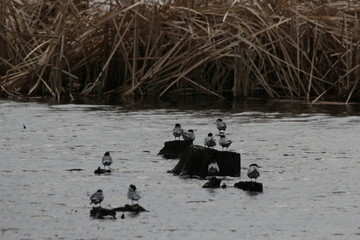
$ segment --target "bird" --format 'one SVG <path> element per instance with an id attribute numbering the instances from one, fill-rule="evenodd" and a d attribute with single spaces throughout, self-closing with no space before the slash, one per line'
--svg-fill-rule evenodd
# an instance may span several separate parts
<path id="1" fill-rule="evenodd" d="M 24 123 L 23 125 L 23 129 L 26 129 L 26 125 Z"/>
<path id="2" fill-rule="evenodd" d="M 216 175 L 219 173 L 219 168 L 218 164 L 216 160 L 212 161 L 208 166 L 208 171 L 209 175 L 215 176 Z"/>
<path id="3" fill-rule="evenodd" d="M 213 137 L 213 134 L 212 133 L 208 133 L 208 135 L 209 136 L 205 137 L 204 141 L 204 145 L 208 147 L 212 147 L 212 149 L 215 145 L 216 147 L 216 141 Z"/>
<path id="4" fill-rule="evenodd" d="M 193 130 L 191 129 L 187 130 L 189 131 L 182 131 L 182 136 L 185 142 L 186 141 L 190 141 L 191 143 L 192 145 L 192 143 L 195 139 L 195 135 Z"/>
<path id="5" fill-rule="evenodd" d="M 180 124 L 178 123 L 176 123 L 174 128 L 173 130 L 173 134 L 175 137 L 175 141 L 178 137 L 178 140 L 180 140 L 180 136 L 182 135 L 182 129 Z"/>
<path id="6" fill-rule="evenodd" d="M 225 131 L 227 127 L 227 126 L 223 120 L 219 118 L 220 119 L 217 119 L 215 123 L 216 123 L 217 128 L 219 131 L 219 135 L 221 130 Z"/>
<path id="7" fill-rule="evenodd" d="M 137 190 L 135 185 L 131 184 L 129 187 L 128 191 L 127 196 L 132 202 L 132 204 L 134 204 L 133 202 L 136 201 L 136 204 L 141 197 L 138 191 Z"/>
<path id="8" fill-rule="evenodd" d="M 251 180 L 252 182 L 252 179 L 255 179 L 255 182 L 256 180 L 260 175 L 258 168 L 262 168 L 256 164 L 250 164 L 248 169 L 247 170 L 247 175 Z"/>
<path id="9" fill-rule="evenodd" d="M 228 147 L 231 145 L 232 141 L 226 138 L 225 133 L 223 130 L 221 130 L 219 136 L 220 134 L 220 138 L 218 142 L 221 147 L 222 147 L 222 151 L 225 149 L 223 148 L 227 148 L 228 151 Z"/>
<path id="10" fill-rule="evenodd" d="M 112 157 L 111 157 L 109 152 L 106 152 L 102 158 L 102 163 L 104 166 L 104 170 L 107 165 L 110 171 L 110 166 L 113 162 Z"/>
<path id="11" fill-rule="evenodd" d="M 90 205 L 93 204 L 95 204 L 96 207 L 97 204 L 101 205 L 101 201 L 102 202 L 104 198 L 103 192 L 100 188 L 99 190 L 96 191 L 98 192 L 93 193 L 90 197 L 91 203 L 90 201 Z"/>

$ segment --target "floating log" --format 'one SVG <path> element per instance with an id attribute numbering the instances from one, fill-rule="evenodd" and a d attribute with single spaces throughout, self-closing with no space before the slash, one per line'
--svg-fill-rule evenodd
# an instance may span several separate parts
<path id="1" fill-rule="evenodd" d="M 76 168 L 72 169 L 67 169 L 64 171 L 76 172 L 80 171 L 84 171 L 84 169 Z"/>
<path id="2" fill-rule="evenodd" d="M 96 219 L 102 219 L 107 216 L 111 216 L 114 219 L 116 219 L 116 211 L 115 211 L 112 209 L 108 209 L 100 207 L 93 207 L 90 211 L 90 217 L 92 217 Z"/>
<path id="3" fill-rule="evenodd" d="M 220 184 L 222 180 L 223 179 L 219 179 L 215 177 L 212 177 L 210 180 L 203 185 L 203 188 L 220 188 Z"/>
<path id="4" fill-rule="evenodd" d="M 93 172 L 96 174 L 97 174 L 111 173 L 111 170 L 109 169 L 105 170 L 107 169 L 103 169 L 99 167 Z"/>
<path id="5" fill-rule="evenodd" d="M 215 160 L 217 161 L 219 168 L 219 172 L 216 176 L 229 176 L 238 177 L 240 176 L 241 158 L 239 153 L 234 152 L 222 151 L 197 145 L 193 145 L 189 147 L 189 150 L 184 152 L 181 156 L 179 161 L 175 167 L 172 170 L 168 171 L 177 175 L 184 175 L 204 177 L 209 176 L 208 169 L 208 165 Z"/>
<path id="6" fill-rule="evenodd" d="M 116 219 L 116 212 L 132 212 L 137 213 L 147 211 L 146 209 L 145 209 L 141 206 L 137 204 L 131 205 L 126 204 L 124 207 L 120 207 L 111 209 L 108 209 L 100 207 L 93 207 L 90 211 L 90 217 L 92 217 L 96 219 L 102 219 L 108 216 L 113 217 L 111 218 Z M 124 214 L 120 217 L 123 219 L 124 218 Z"/>
<path id="7" fill-rule="evenodd" d="M 169 159 L 175 159 L 180 158 L 183 153 L 184 152 L 188 150 L 190 145 L 191 145 L 191 142 L 187 141 L 179 141 L 173 140 L 175 141 L 168 141 L 164 143 L 164 147 L 159 151 L 158 155 L 162 155 L 164 158 Z"/>
<path id="8" fill-rule="evenodd" d="M 241 189 L 245 191 L 258 192 L 263 192 L 263 187 L 262 183 L 254 182 L 251 181 L 243 182 L 240 181 L 240 182 L 234 184 L 234 187 Z"/>
<path id="9" fill-rule="evenodd" d="M 126 204 L 124 207 L 113 208 L 112 210 L 113 210 L 117 212 L 133 212 L 137 213 L 146 211 L 146 212 L 148 211 L 141 206 L 137 204 L 131 205 Z"/>

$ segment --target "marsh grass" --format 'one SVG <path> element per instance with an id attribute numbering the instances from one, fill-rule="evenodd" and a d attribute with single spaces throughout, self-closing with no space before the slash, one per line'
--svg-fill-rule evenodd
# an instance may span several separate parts
<path id="1" fill-rule="evenodd" d="M 260 93 L 272 98 L 287 97 L 303 98 L 310 102 L 332 99 L 344 101 L 359 100 L 360 62 L 360 5 L 359 1 L 293 0 L 187 1 L 120 1 L 68 0 L 61 1 L 49 0 L 3 0 L 0 4 L 1 14 L 0 57 L 1 91 L 13 96 L 29 96 L 50 95 L 57 99 L 64 95 L 72 96 L 76 94 L 106 96 L 114 95 L 121 97 L 152 95 L 160 98 L 166 95 L 178 94 L 189 89 L 221 98 L 228 92 L 234 97 L 253 96 Z"/>

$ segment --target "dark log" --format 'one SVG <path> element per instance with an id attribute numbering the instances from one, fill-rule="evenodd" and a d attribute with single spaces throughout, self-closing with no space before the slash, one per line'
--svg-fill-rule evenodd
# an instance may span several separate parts
<path id="1" fill-rule="evenodd" d="M 243 182 L 240 181 L 240 182 L 234 184 L 234 187 L 241 189 L 245 191 L 258 192 L 263 192 L 263 187 L 262 183 L 254 182 L 251 181 Z"/>
<path id="2" fill-rule="evenodd" d="M 212 177 L 210 180 L 203 185 L 203 188 L 220 188 L 220 184 L 222 180 L 223 179 L 219 179 L 215 177 Z"/>
<path id="3" fill-rule="evenodd" d="M 126 204 L 124 207 L 120 207 L 111 209 L 108 209 L 100 207 L 93 207 L 90 211 L 90 217 L 92 217 L 96 219 L 102 219 L 108 216 L 110 216 L 114 219 L 116 219 L 116 212 L 132 212 L 137 213 L 147 211 L 146 209 L 145 209 L 141 206 L 137 204 L 131 205 Z M 121 217 L 123 219 L 124 217 L 124 213 Z"/>
<path id="4" fill-rule="evenodd" d="M 110 169 L 104 170 L 106 169 L 102 169 L 99 167 L 93 172 L 96 174 L 97 174 L 111 173 L 111 170 Z"/>
<path id="5" fill-rule="evenodd" d="M 67 169 L 64 171 L 76 172 L 80 171 L 84 171 L 84 169 L 76 168 L 72 169 Z"/>
<path id="6" fill-rule="evenodd" d="M 142 212 L 146 211 L 146 212 L 148 211 L 141 206 L 137 204 L 131 205 L 126 204 L 124 207 L 113 208 L 112 210 L 118 212 L 136 212 L 134 213 Z"/>
<path id="7" fill-rule="evenodd" d="M 107 209 L 100 207 L 93 207 L 90 211 L 90 217 L 92 217 L 96 219 L 102 219 L 107 216 L 111 216 L 112 218 L 116 219 L 116 211 L 115 211 L 112 209 Z"/>
<path id="8" fill-rule="evenodd" d="M 208 166 L 212 161 L 216 160 L 218 164 L 219 168 L 219 172 L 216 176 L 227 176 L 240 177 L 241 159 L 240 154 L 235 152 L 221 151 L 211 148 L 195 145 L 189 146 L 189 150 L 184 152 L 176 166 L 172 170 L 168 171 L 177 175 L 184 175 L 204 177 L 209 176 L 208 170 Z"/>
<path id="9" fill-rule="evenodd" d="M 175 159 L 180 158 L 183 153 L 183 152 L 187 151 L 189 147 L 191 144 L 191 142 L 187 141 L 181 141 L 177 140 L 179 141 L 169 141 L 164 143 L 164 147 L 159 151 L 158 155 L 160 155 L 164 157 L 166 159 Z"/>

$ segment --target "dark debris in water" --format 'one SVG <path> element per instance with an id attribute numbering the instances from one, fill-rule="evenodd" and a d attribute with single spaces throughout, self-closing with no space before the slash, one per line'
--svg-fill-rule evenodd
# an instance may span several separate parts
<path id="1" fill-rule="evenodd" d="M 65 171 L 75 172 L 84 171 L 84 169 L 76 168 L 72 169 L 66 169 Z"/>
<path id="2" fill-rule="evenodd" d="M 15 232 L 19 231 L 19 228 L 2 228 L 0 229 L 3 236 L 4 234 L 5 233 L 9 231 L 10 232 Z"/>
<path id="3" fill-rule="evenodd" d="M 263 192 L 263 187 L 262 183 L 255 182 L 249 181 L 245 182 L 239 181 L 239 182 L 234 184 L 234 187 L 241 189 L 245 191 L 254 192 Z"/>
<path id="4" fill-rule="evenodd" d="M 141 206 L 137 204 L 129 205 L 127 204 L 123 207 L 122 207 L 115 208 L 111 209 L 117 212 L 133 212 L 137 213 L 142 212 L 149 212 L 146 209 Z"/>
<path id="5" fill-rule="evenodd" d="M 42 172 L 47 172 L 48 170 L 43 169 L 43 170 L 29 169 L 24 169 L 21 171 L 26 172 L 39 172 L 44 171 Z"/>
<path id="6" fill-rule="evenodd" d="M 203 185 L 203 188 L 220 188 L 220 184 L 222 180 L 223 179 L 215 178 L 217 177 L 212 177 L 210 180 Z"/>
<path id="7" fill-rule="evenodd" d="M 96 219 L 104 219 L 104 218 L 109 216 L 113 218 L 114 219 L 116 219 L 116 211 L 115 211 L 111 209 L 107 209 L 100 207 L 93 207 L 90 211 L 90 216 Z"/>
<path id="8" fill-rule="evenodd" d="M 205 203 L 208 201 L 200 200 L 198 201 L 186 201 L 186 203 Z"/>
<path id="9" fill-rule="evenodd" d="M 107 169 L 103 169 L 99 167 L 93 172 L 96 174 L 102 174 L 111 173 L 111 170 L 109 169 L 105 170 Z"/>
<path id="10" fill-rule="evenodd" d="M 96 219 L 100 219 L 109 218 L 116 219 L 116 212 L 123 212 L 122 216 L 121 214 L 121 219 L 124 219 L 125 217 L 124 212 L 129 212 L 137 214 L 141 212 L 149 212 L 141 206 L 137 204 L 131 205 L 126 204 L 124 207 L 120 207 L 111 209 L 108 209 L 100 207 L 93 207 L 90 211 L 90 217 L 92 217 Z"/>

